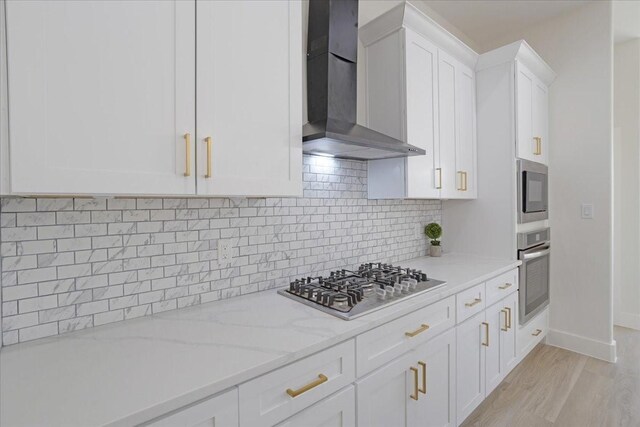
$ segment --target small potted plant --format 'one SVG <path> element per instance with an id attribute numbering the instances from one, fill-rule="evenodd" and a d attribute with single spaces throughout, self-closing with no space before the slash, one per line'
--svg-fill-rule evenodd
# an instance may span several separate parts
<path id="1" fill-rule="evenodd" d="M 430 223 L 425 226 L 424 232 L 427 237 L 431 239 L 430 256 L 435 257 L 440 257 L 442 253 L 441 244 L 440 240 L 438 240 L 442 234 L 442 229 L 440 225 L 436 223 Z"/>

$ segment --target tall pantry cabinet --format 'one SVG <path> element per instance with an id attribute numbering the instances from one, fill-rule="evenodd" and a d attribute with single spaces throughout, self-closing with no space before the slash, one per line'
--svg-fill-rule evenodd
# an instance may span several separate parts
<path id="1" fill-rule="evenodd" d="M 10 171 L 1 188 L 3 194 L 260 195 L 300 195 L 302 190 L 301 105 L 301 6 L 299 2 L 255 1 L 152 0 L 143 2 L 81 1 L 28 1 L 6 0 L 6 43 L 0 50 L 7 56 L 9 133 L 2 138 L 3 169 Z"/>
<path id="2" fill-rule="evenodd" d="M 365 46 L 367 123 L 372 129 L 388 134 L 425 150 L 426 156 L 369 161 L 369 198 L 415 198 L 472 199 L 477 196 L 476 171 L 476 147 L 475 66 L 477 54 L 407 2 L 399 6 L 362 27 L 360 37 Z"/>

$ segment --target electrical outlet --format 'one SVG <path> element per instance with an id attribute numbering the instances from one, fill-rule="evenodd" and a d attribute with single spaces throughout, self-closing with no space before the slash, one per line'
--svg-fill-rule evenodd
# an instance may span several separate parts
<path id="1" fill-rule="evenodd" d="M 593 219 L 594 215 L 594 208 L 593 204 L 587 203 L 583 203 L 581 206 L 581 217 L 584 219 Z"/>
<path id="2" fill-rule="evenodd" d="M 230 240 L 224 240 L 220 239 L 218 242 L 218 259 L 219 263 L 228 263 L 231 261 L 232 255 L 231 251 L 232 247 Z"/>

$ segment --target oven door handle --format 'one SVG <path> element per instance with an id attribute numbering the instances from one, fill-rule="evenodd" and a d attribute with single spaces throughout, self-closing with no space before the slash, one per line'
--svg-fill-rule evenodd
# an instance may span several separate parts
<path id="1" fill-rule="evenodd" d="M 529 260 L 539 258 L 550 254 L 550 247 L 546 247 L 545 249 L 529 253 L 523 253 L 522 256 L 522 260 Z"/>

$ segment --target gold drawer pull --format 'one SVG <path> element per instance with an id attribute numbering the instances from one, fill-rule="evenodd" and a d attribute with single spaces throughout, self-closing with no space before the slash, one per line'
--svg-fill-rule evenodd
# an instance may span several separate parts
<path id="1" fill-rule="evenodd" d="M 511 284 L 513 283 L 506 283 L 505 285 L 499 286 L 499 289 L 504 290 L 509 288 L 514 285 Z"/>
<path id="2" fill-rule="evenodd" d="M 482 345 L 488 347 L 490 342 L 489 341 L 489 324 L 486 322 L 482 322 L 482 326 L 483 324 L 485 327 L 486 339 L 486 343 L 484 342 L 483 341 Z"/>
<path id="3" fill-rule="evenodd" d="M 426 367 L 426 363 L 422 361 L 419 361 L 418 364 L 422 369 L 422 386 L 423 387 L 419 388 L 419 391 L 426 395 L 427 389 L 427 378 Z"/>
<path id="4" fill-rule="evenodd" d="M 419 396 L 418 375 L 418 369 L 414 367 L 409 368 L 413 372 L 414 378 L 414 393 L 410 395 L 411 399 L 415 400 L 417 401 Z"/>
<path id="5" fill-rule="evenodd" d="M 508 312 L 508 320 L 507 329 L 511 329 L 512 325 L 512 321 L 511 308 L 509 307 L 505 307 L 505 311 L 506 309 Z"/>
<path id="6" fill-rule="evenodd" d="M 506 308 L 501 310 L 501 311 L 505 316 L 504 318 L 505 322 L 505 326 L 500 328 L 503 331 L 508 331 L 509 329 L 509 324 L 510 322 L 508 308 Z"/>
<path id="7" fill-rule="evenodd" d="M 183 136 L 185 141 L 186 147 L 186 160 L 184 176 L 187 177 L 191 175 L 191 150 L 190 135 L 191 134 L 187 133 Z"/>
<path id="8" fill-rule="evenodd" d="M 290 389 L 286 389 L 286 393 L 293 398 L 297 397 L 297 396 L 306 392 L 328 381 L 328 377 L 323 374 L 319 374 L 317 379 L 310 383 L 296 390 Z"/>
<path id="9" fill-rule="evenodd" d="M 477 298 L 473 300 L 475 301 L 469 303 L 465 303 L 465 306 L 468 307 L 472 307 L 482 302 L 482 299 L 478 298 Z"/>
<path id="10" fill-rule="evenodd" d="M 431 327 L 427 324 L 422 324 L 421 327 L 414 331 L 410 332 L 405 332 L 405 335 L 409 337 L 413 337 L 429 329 Z"/>
<path id="11" fill-rule="evenodd" d="M 532 336 L 539 336 L 542 332 L 542 330 L 540 329 L 536 329 L 535 332 L 532 333 Z"/>
<path id="12" fill-rule="evenodd" d="M 207 170 L 205 176 L 205 178 L 211 178 L 212 176 L 212 139 L 209 135 L 209 137 L 206 137 L 204 141 L 207 145 L 206 144 L 207 156 Z"/>

